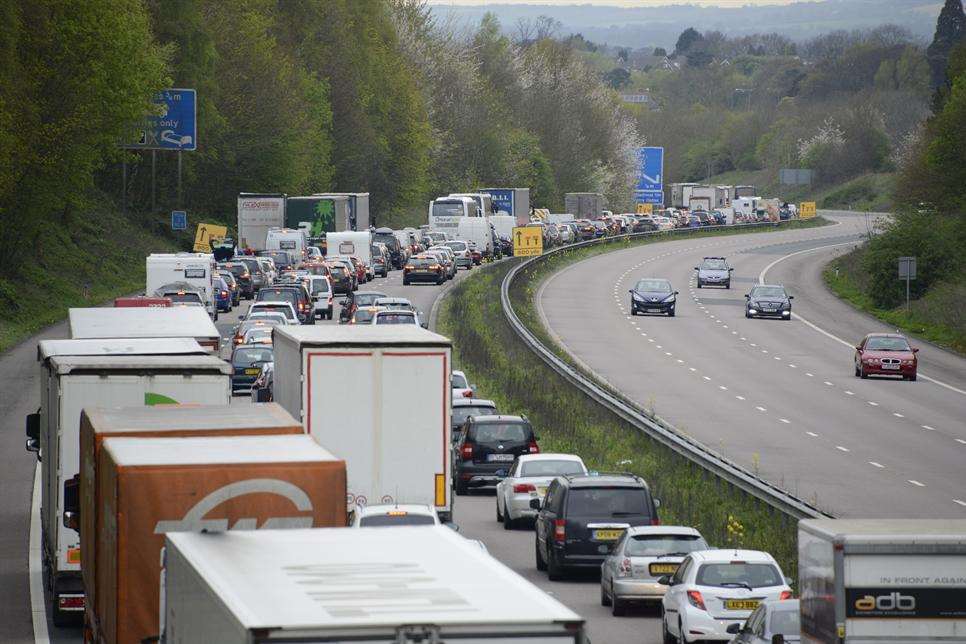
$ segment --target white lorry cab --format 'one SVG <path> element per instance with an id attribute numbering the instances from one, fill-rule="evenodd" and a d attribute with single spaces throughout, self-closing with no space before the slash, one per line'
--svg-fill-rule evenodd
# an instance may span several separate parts
<path id="1" fill-rule="evenodd" d="M 759 197 L 751 196 L 746 197 L 737 197 L 732 200 L 732 206 L 735 216 L 747 220 L 756 218 L 760 199 Z"/>
<path id="2" fill-rule="evenodd" d="M 202 309 L 195 307 L 94 307 L 90 308 L 71 308 L 68 313 L 70 339 L 148 338 L 194 338 L 200 345 L 216 355 L 220 349 L 221 336 L 215 325 Z"/>
<path id="3" fill-rule="evenodd" d="M 451 197 L 440 197 L 430 203 L 429 210 L 428 224 L 430 230 L 447 233 L 449 239 L 456 239 L 456 230 L 461 219 L 465 217 L 483 217 L 476 201 L 469 197 Z"/>
<path id="4" fill-rule="evenodd" d="M 305 230 L 301 229 L 279 228 L 268 229 L 266 240 L 266 250 L 271 251 L 278 251 L 285 252 L 288 256 L 293 267 L 303 261 L 307 256 L 308 243 Z"/>
<path id="5" fill-rule="evenodd" d="M 274 328 L 274 400 L 300 421 L 318 442 L 347 461 L 349 506 L 399 502 L 432 505 L 444 521 L 452 520 L 452 491 L 450 485 L 450 400 L 451 340 L 413 325 L 402 325 L 278 326 Z"/>
<path id="6" fill-rule="evenodd" d="M 492 230 L 488 217 L 467 217 L 461 219 L 458 224 L 456 232 L 455 239 L 473 242 L 478 250 L 482 253 L 484 257 L 491 257 L 493 253 L 493 247 Z"/>
<path id="7" fill-rule="evenodd" d="M 55 625 L 67 624 L 84 613 L 85 601 L 81 573 L 80 539 L 78 530 L 64 524 L 77 519 L 65 513 L 65 483 L 79 474 L 80 426 L 81 411 L 85 408 L 189 403 L 227 405 L 231 399 L 230 364 L 210 354 L 193 339 L 77 339 L 40 341 L 37 347 L 40 366 L 40 410 L 26 418 L 27 450 L 36 452 L 41 464 L 41 504 L 42 552 L 45 586 L 52 589 L 53 599 L 51 606 Z"/>
<path id="8" fill-rule="evenodd" d="M 213 320 L 218 318 L 215 295 L 214 282 L 217 270 L 216 263 L 213 255 L 208 253 L 195 253 L 181 252 L 179 253 L 154 253 L 146 257 L 146 284 L 145 295 L 152 296 L 163 286 L 175 284 L 187 284 L 201 294 L 202 304 Z"/>
<path id="9" fill-rule="evenodd" d="M 584 619 L 447 526 L 412 526 L 390 528 L 260 530 L 219 533 L 168 532 L 163 556 L 161 641 L 168 643 L 254 644 L 273 641 L 386 644 L 465 642 L 476 644 L 586 644 Z"/>

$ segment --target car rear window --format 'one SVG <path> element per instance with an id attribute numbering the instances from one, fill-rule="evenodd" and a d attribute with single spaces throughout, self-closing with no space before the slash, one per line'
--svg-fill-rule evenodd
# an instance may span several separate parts
<path id="1" fill-rule="evenodd" d="M 414 258 L 409 260 L 408 264 L 413 267 L 425 267 L 431 265 L 432 261 L 427 259 L 421 258 Z"/>
<path id="2" fill-rule="evenodd" d="M 236 350 L 233 356 L 232 362 L 237 365 L 250 364 L 257 362 L 267 362 L 273 360 L 273 352 L 271 348 L 241 348 Z"/>
<path id="3" fill-rule="evenodd" d="M 353 318 L 355 323 L 370 323 L 375 313 L 374 311 L 366 310 L 357 310 L 354 314 Z"/>
<path id="4" fill-rule="evenodd" d="M 532 436 L 532 432 L 528 426 L 518 423 L 487 423 L 474 427 L 471 436 L 472 440 L 479 443 L 514 442 L 522 442 L 530 440 Z"/>
<path id="5" fill-rule="evenodd" d="M 798 637 L 800 634 L 800 627 L 799 610 L 775 609 L 772 613 L 769 623 L 769 629 L 772 635 L 779 634 Z"/>
<path id="6" fill-rule="evenodd" d="M 372 306 L 377 299 L 385 297 L 385 295 L 380 293 L 356 293 L 354 296 L 354 301 L 357 306 Z"/>
<path id="7" fill-rule="evenodd" d="M 452 249 L 458 251 L 462 251 L 466 250 L 467 246 L 464 242 L 449 242 L 445 244 Z"/>
<path id="8" fill-rule="evenodd" d="M 327 279 L 313 279 L 312 282 L 312 294 L 315 295 L 321 293 L 327 293 L 329 290 L 329 284 Z"/>
<path id="9" fill-rule="evenodd" d="M 416 324 L 415 315 L 405 313 L 400 311 L 401 312 L 382 313 L 378 314 L 375 323 L 378 325 L 411 324 Z"/>
<path id="10" fill-rule="evenodd" d="M 642 488 L 611 487 L 601 487 L 597 488 L 571 488 L 568 498 L 568 515 L 578 517 L 610 518 L 616 516 L 649 515 L 649 509 L 645 493 Z"/>
<path id="11" fill-rule="evenodd" d="M 784 584 L 778 570 L 773 564 L 767 563 L 729 562 L 725 563 L 710 563 L 704 564 L 698 569 L 696 580 L 697 585 L 727 587 L 750 585 L 753 588 L 778 586 Z"/>
<path id="12" fill-rule="evenodd" d="M 455 407 L 452 412 L 452 425 L 454 428 L 463 424 L 470 416 L 487 415 L 494 415 L 498 413 L 495 407 L 485 406 L 463 406 L 459 407 Z"/>
<path id="13" fill-rule="evenodd" d="M 580 462 L 572 460 L 536 460 L 523 463 L 520 476 L 527 477 L 554 476 L 572 474 L 581 474 L 585 473 L 585 469 Z"/>
<path id="14" fill-rule="evenodd" d="M 279 301 L 291 303 L 296 306 L 299 300 L 297 293 L 291 290 L 283 289 L 268 289 L 262 288 L 258 293 L 256 297 L 256 301 Z"/>
<path id="15" fill-rule="evenodd" d="M 451 375 L 451 387 L 455 388 L 464 389 L 469 387 L 465 375 L 455 373 Z"/>
<path id="16" fill-rule="evenodd" d="M 287 320 L 291 318 L 292 310 L 290 307 L 292 305 L 280 304 L 267 303 L 259 305 L 256 311 L 276 311 L 281 312 L 285 316 Z"/>
<path id="17" fill-rule="evenodd" d="M 628 541 L 625 547 L 625 554 L 629 556 L 654 556 L 675 554 L 683 556 L 691 552 L 708 549 L 707 543 L 701 537 L 694 535 L 652 534 L 633 535 Z"/>
<path id="18" fill-rule="evenodd" d="M 184 293 L 165 293 L 164 296 L 170 299 L 174 303 L 194 303 L 201 304 L 202 302 L 201 298 L 197 293 L 189 292 Z"/>
<path id="19" fill-rule="evenodd" d="M 433 516 L 410 514 L 404 515 L 375 515 L 364 517 L 360 520 L 360 527 L 366 527 L 406 526 L 427 525 L 434 525 L 435 521 Z"/>

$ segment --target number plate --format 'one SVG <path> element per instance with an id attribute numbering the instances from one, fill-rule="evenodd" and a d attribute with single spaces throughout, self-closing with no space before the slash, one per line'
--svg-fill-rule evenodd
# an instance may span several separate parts
<path id="1" fill-rule="evenodd" d="M 773 313 L 777 311 L 777 309 L 768 307 L 763 307 L 760 309 L 764 312 L 769 313 Z"/>
<path id="2" fill-rule="evenodd" d="M 248 375 L 257 375 L 260 373 L 260 369 L 256 368 L 246 368 L 245 370 L 245 374 Z"/>
<path id="3" fill-rule="evenodd" d="M 760 602 L 757 600 L 743 600 L 729 599 L 724 601 L 724 607 L 729 610 L 744 611 L 750 611 L 756 609 Z"/>
<path id="4" fill-rule="evenodd" d="M 674 574 L 679 566 L 679 564 L 661 563 L 653 563 L 649 565 L 649 573 L 653 576 L 661 576 L 670 574 Z"/>
<path id="5" fill-rule="evenodd" d="M 897 364 L 882 364 L 881 366 L 883 369 L 898 370 L 901 366 Z"/>
<path id="6" fill-rule="evenodd" d="M 648 307 L 647 312 L 660 312 L 663 310 L 659 308 L 649 308 Z"/>
<path id="7" fill-rule="evenodd" d="M 500 462 L 513 461 L 515 457 L 513 454 L 489 454 L 486 459 L 491 462 Z"/>
<path id="8" fill-rule="evenodd" d="M 601 541 L 613 541 L 619 539 L 623 532 L 621 529 L 603 529 L 601 530 L 595 530 L 594 535 L 594 539 Z"/>

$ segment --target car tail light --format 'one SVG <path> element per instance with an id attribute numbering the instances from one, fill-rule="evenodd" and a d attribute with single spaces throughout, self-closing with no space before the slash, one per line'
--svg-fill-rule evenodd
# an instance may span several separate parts
<path id="1" fill-rule="evenodd" d="M 472 398 L 474 393 L 472 389 L 466 389 L 462 391 L 462 394 L 464 398 Z"/>
<path id="2" fill-rule="evenodd" d="M 533 484 L 525 483 L 520 484 L 515 484 L 513 487 L 513 493 L 521 493 L 534 492 L 537 490 Z"/>
<path id="3" fill-rule="evenodd" d="M 531 454 L 537 453 L 541 452 L 538 445 L 534 439 L 531 439 L 529 443 L 528 449 Z"/>
<path id="4" fill-rule="evenodd" d="M 465 442 L 461 447 L 460 452 L 461 456 L 464 461 L 471 460 L 473 457 L 474 448 L 474 444 L 469 442 Z"/>
<path id="5" fill-rule="evenodd" d="M 627 576 L 632 574 L 632 561 L 628 558 L 624 558 L 621 562 L 618 572 L 619 572 L 620 576 Z"/>
<path id="6" fill-rule="evenodd" d="M 228 297 L 228 291 L 223 290 L 221 293 L 222 297 Z"/>
<path id="7" fill-rule="evenodd" d="M 653 517 L 650 522 L 651 525 L 655 526 L 660 525 L 660 519 L 656 517 Z"/>
<path id="8" fill-rule="evenodd" d="M 565 528 L 566 524 L 566 520 L 562 519 L 556 519 L 554 522 L 554 537 L 555 541 L 562 543 L 565 541 L 566 533 Z"/>
<path id="9" fill-rule="evenodd" d="M 792 599 L 792 592 L 788 590 L 787 590 L 780 592 L 779 600 L 787 600 Z"/>
<path id="10" fill-rule="evenodd" d="M 687 593 L 688 600 L 691 605 L 697 608 L 702 610 L 706 610 L 702 595 L 701 595 L 700 591 L 694 590 L 688 590 Z"/>

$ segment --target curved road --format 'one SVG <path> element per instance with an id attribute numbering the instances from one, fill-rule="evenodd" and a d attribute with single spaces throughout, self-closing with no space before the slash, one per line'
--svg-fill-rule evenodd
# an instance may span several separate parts
<path id="1" fill-rule="evenodd" d="M 849 250 L 862 240 L 868 220 L 863 216 L 835 212 L 836 226 L 661 243 L 598 255 L 566 268 L 547 279 L 538 294 L 538 306 L 549 329 L 572 355 L 614 387 L 703 443 L 839 517 L 965 517 L 966 507 L 966 360 L 919 341 L 920 379 L 916 382 L 877 378 L 863 380 L 853 377 L 852 348 L 867 332 L 894 330 L 856 311 L 827 292 L 821 278 L 821 269 L 832 256 Z M 667 277 L 679 292 L 676 318 L 630 315 L 628 291 L 640 277 Z M 784 284 L 794 299 L 792 321 L 744 319 L 744 294 L 759 280 Z M 727 256 L 734 269 L 731 290 L 694 286 L 694 268 L 704 256 Z"/>

